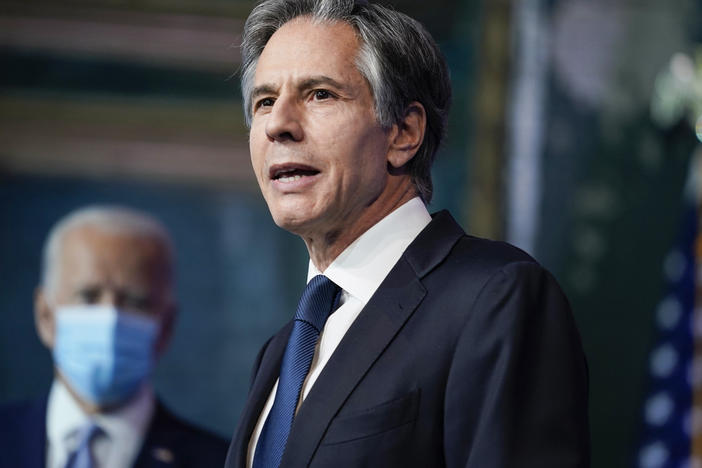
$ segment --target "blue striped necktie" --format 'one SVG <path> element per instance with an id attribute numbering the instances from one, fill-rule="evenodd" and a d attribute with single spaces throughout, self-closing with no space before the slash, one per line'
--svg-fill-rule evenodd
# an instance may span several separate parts
<path id="1" fill-rule="evenodd" d="M 288 341 L 281 366 L 279 381 L 274 402 L 258 440 L 254 457 L 253 468 L 277 468 L 281 461 L 300 396 L 302 386 L 311 364 L 314 354 L 317 341 L 327 319 L 338 300 L 340 288 L 323 275 L 317 275 L 308 283 L 299 302 L 294 321 L 293 329 Z"/>
<path id="2" fill-rule="evenodd" d="M 99 435 L 103 433 L 103 430 L 98 426 L 94 424 L 90 424 L 81 431 L 81 440 L 78 447 L 70 456 L 66 464 L 66 468 L 93 468 L 96 466 L 94 458 L 92 454 L 91 447 L 92 441 Z"/>

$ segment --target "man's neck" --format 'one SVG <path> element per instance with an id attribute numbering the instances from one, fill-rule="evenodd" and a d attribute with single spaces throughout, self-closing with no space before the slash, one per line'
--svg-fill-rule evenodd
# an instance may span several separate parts
<path id="1" fill-rule="evenodd" d="M 342 232 L 328 232 L 313 236 L 301 236 L 305 242 L 311 259 L 317 269 L 322 272 L 351 244 L 365 232 L 395 210 L 418 195 L 413 188 L 397 194 L 391 203 L 376 203 L 368 207 L 350 227 Z"/>

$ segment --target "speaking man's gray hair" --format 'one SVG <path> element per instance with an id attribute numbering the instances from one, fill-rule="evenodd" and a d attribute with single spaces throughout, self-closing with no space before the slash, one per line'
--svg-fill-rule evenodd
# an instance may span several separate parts
<path id="1" fill-rule="evenodd" d="M 172 287 L 173 254 L 172 243 L 167 231 L 160 222 L 150 215 L 133 209 L 114 205 L 94 205 L 78 209 L 61 218 L 52 228 L 48 235 L 43 248 L 41 279 L 41 286 L 52 301 L 56 285 L 61 273 L 59 266 L 65 236 L 70 232 L 76 229 L 89 226 L 103 232 L 147 238 L 156 240 L 164 249 L 166 256 L 165 273 L 168 277 L 169 286 Z"/>
<path id="2" fill-rule="evenodd" d="M 374 98 L 376 116 L 380 124 L 387 129 L 402 121 L 409 106 L 415 100 L 424 106 L 427 117 L 427 126 L 424 140 L 417 153 L 409 163 L 407 169 L 419 194 L 427 204 L 432 196 L 431 166 L 444 134 L 451 96 L 451 89 L 447 65 L 435 41 L 421 24 L 404 14 L 383 6 L 362 1 L 344 0 L 264 0 L 255 7 L 245 23 L 242 45 L 242 93 L 247 124 L 250 125 L 252 117 L 251 96 L 257 61 L 270 37 L 283 25 L 294 18 L 305 16 L 317 21 L 346 22 L 354 28 L 362 44 L 355 64 L 369 84 Z"/>

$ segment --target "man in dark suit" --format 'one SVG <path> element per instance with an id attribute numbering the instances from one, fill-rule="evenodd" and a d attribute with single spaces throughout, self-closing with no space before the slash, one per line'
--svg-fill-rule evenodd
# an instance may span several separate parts
<path id="1" fill-rule="evenodd" d="M 303 238 L 310 256 L 307 285 L 293 320 L 264 345 L 255 364 L 248 400 L 229 450 L 226 467 L 445 467 L 585 467 L 589 465 L 586 363 L 569 305 L 553 277 L 525 253 L 507 244 L 468 237 L 446 211 L 430 216 L 425 206 L 432 194 L 430 168 L 443 134 L 451 95 L 447 67 L 433 39 L 420 24 L 402 14 L 362 0 L 264 0 L 253 11 L 246 22 L 243 39 L 242 91 L 250 136 L 252 166 L 275 223 Z"/>
<path id="2" fill-rule="evenodd" d="M 178 419 L 155 398 L 150 379 L 154 364 L 169 343 L 175 314 L 175 305 L 172 293 L 172 255 L 169 237 L 160 223 L 143 213 L 121 207 L 88 207 L 69 214 L 53 227 L 45 245 L 42 280 L 36 294 L 35 321 L 39 338 L 53 353 L 55 378 L 48 396 L 39 400 L 0 407 L 0 467 L 44 468 L 95 467 L 117 468 L 136 467 L 219 467 L 225 460 L 227 441 Z"/>

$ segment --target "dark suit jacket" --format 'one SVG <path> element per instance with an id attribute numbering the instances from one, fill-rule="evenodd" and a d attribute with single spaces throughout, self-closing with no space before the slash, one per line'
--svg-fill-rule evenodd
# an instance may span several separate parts
<path id="1" fill-rule="evenodd" d="M 225 440 L 180 420 L 172 414 L 158 401 L 153 418 L 134 467 L 139 468 L 198 468 L 221 467 L 225 459 L 227 445 Z M 46 447 L 47 443 L 46 428 L 47 397 L 42 399 L 0 407 L 0 468 L 46 468 Z"/>
<path id="2" fill-rule="evenodd" d="M 589 466 L 588 375 L 580 339 L 567 301 L 553 277 L 525 253 L 509 245 L 467 236 L 447 212 L 440 212 L 415 239 L 354 322 L 321 373 L 295 417 L 281 467 L 454 467 L 485 468 L 510 467 L 563 468 Z M 256 362 L 249 396 L 229 450 L 226 468 L 244 467 L 247 447 L 252 431 L 277 376 L 292 324 L 288 324 L 264 346 Z"/>

